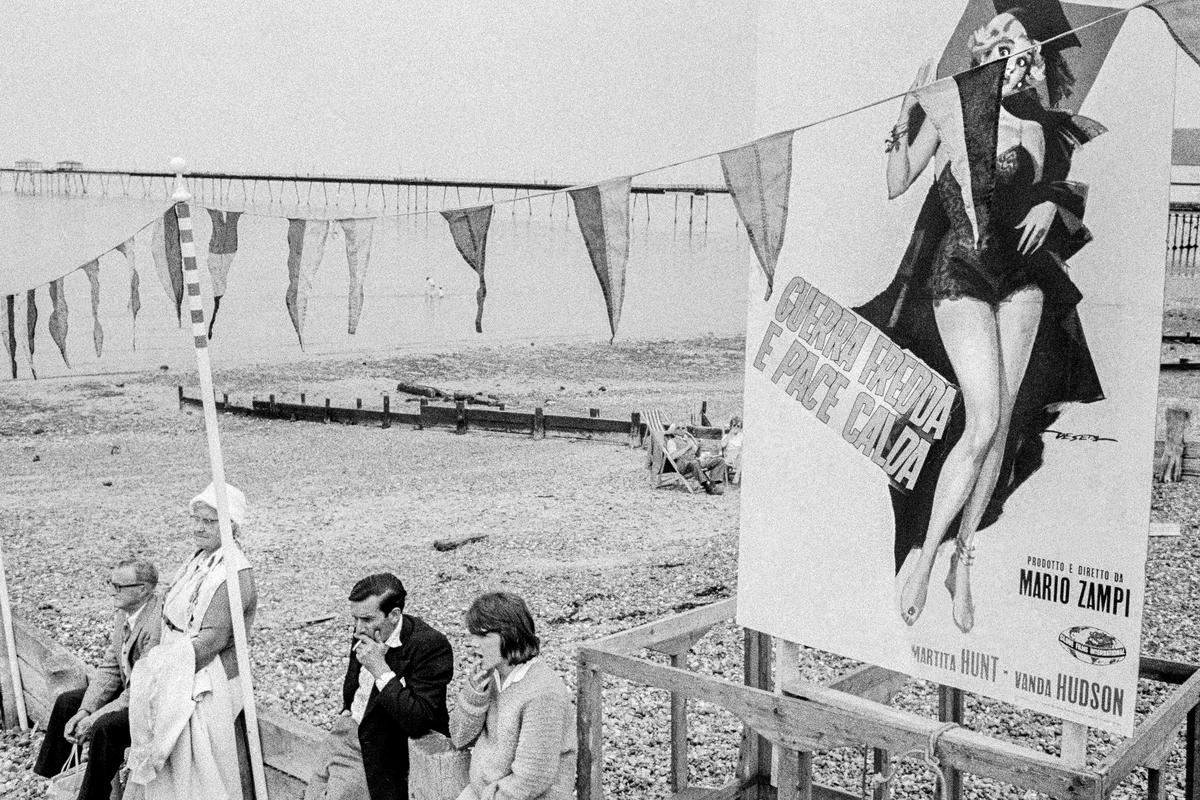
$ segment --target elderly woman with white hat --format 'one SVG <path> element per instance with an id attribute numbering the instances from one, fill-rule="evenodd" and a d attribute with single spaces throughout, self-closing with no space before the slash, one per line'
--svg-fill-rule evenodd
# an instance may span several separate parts
<path id="1" fill-rule="evenodd" d="M 235 540 L 231 546 L 223 546 L 217 520 L 215 487 L 211 484 L 189 504 L 196 523 L 191 534 L 198 549 L 176 572 L 163 601 L 163 640 L 144 666 L 140 691 L 135 690 L 131 710 L 130 786 L 125 798 L 185 800 L 189 798 L 253 798 L 253 788 L 249 776 L 245 726 L 228 593 L 225 584 L 227 574 L 238 574 L 246 627 L 250 628 L 256 607 L 256 593 L 252 568 L 239 546 L 237 536 L 246 516 L 246 496 L 233 486 L 225 485 Z"/>

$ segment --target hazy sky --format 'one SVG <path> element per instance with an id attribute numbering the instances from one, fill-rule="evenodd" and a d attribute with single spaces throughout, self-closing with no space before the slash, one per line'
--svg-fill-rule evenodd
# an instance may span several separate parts
<path id="1" fill-rule="evenodd" d="M 341 3 L 212 0 L 195 4 L 116 0 L 79 4 L 8 0 L 0 11 L 7 49 L 0 63 L 0 165 L 27 157 L 49 163 L 70 157 L 96 167 L 165 169 L 172 155 L 184 155 L 193 169 L 578 180 L 590 180 L 636 171 L 742 143 L 753 135 L 756 24 L 773 14 L 773 0 L 691 3 L 684 0 L 563 2 L 546 0 Z M 1200 126 L 1200 70 L 1188 63 L 1180 74 L 1180 124 Z M 909 77 L 897 75 L 891 91 L 906 88 Z M 836 102 L 837 86 L 820 103 Z"/>
<path id="2" fill-rule="evenodd" d="M 6 110 L 0 132 L 0 164 L 25 156 L 50 162 L 71 157 L 96 166 L 164 168 L 172 155 L 183 154 L 196 169 L 438 175 L 586 179 L 642 169 L 743 142 L 753 129 L 754 7 L 750 2 L 706 2 L 702 15 L 688 2 L 436 2 L 331 3 L 215 0 L 197 5 L 140 0 L 70 4 L 8 0 L 0 17 L 8 42 L 0 67 L 0 106 Z"/>

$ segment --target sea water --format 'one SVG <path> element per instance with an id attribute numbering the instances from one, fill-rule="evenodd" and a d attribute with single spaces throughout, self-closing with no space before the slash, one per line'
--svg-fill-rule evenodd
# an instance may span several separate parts
<path id="1" fill-rule="evenodd" d="M 311 358 L 377 356 L 399 351 L 434 352 L 474 345 L 608 340 L 611 334 L 604 299 L 567 196 L 560 194 L 512 202 L 512 194 L 474 189 L 392 189 L 394 196 L 364 200 L 361 186 L 352 200 L 348 189 L 317 187 L 317 194 L 276 183 L 270 193 L 258 188 L 251 197 L 199 185 L 192 215 L 207 319 L 212 313 L 211 282 L 206 263 L 211 224 L 202 205 L 248 210 L 239 223 L 239 241 L 210 345 L 215 367 Z M 636 194 L 631 203 L 629 252 L 617 339 L 681 339 L 709 335 L 726 336 L 744 333 L 747 270 L 759 268 L 728 195 Z M 170 296 L 154 267 L 149 227 L 136 237 L 134 249 L 142 306 L 135 323 L 128 308 L 131 272 L 126 257 L 115 251 L 100 254 L 99 323 L 103 330 L 103 354 L 94 353 L 90 284 L 76 264 L 61 264 L 68 311 L 68 370 L 46 328 L 52 308 L 46 285 L 37 286 L 37 320 L 32 363 L 39 378 L 159 368 L 185 369 L 194 362 L 186 296 L 180 325 Z M 348 334 L 348 270 L 341 226 L 332 223 L 308 301 L 303 350 L 286 308 L 289 217 L 353 217 L 385 214 L 375 221 L 360 320 L 355 335 Z M 477 275 L 460 256 L 440 213 L 412 214 L 414 210 L 491 202 L 497 199 L 487 245 L 483 333 L 475 333 Z M 36 215 L 40 202 L 56 214 L 55 235 L 72 236 L 70 213 L 35 192 L 17 192 Z M 16 296 L 18 376 L 30 378 L 23 296 Z M 169 208 L 166 191 L 156 186 L 136 199 L 150 223 L 156 207 Z M 139 190 L 135 181 L 122 189 L 110 183 L 111 203 L 127 202 Z"/>

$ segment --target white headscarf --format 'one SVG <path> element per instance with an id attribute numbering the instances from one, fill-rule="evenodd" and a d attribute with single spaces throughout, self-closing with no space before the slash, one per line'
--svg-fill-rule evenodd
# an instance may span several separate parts
<path id="1" fill-rule="evenodd" d="M 193 516 L 207 520 L 217 520 L 217 506 L 215 485 L 211 482 L 203 491 L 192 499 L 189 504 L 189 509 Z M 226 483 L 225 487 L 231 521 L 239 528 L 244 524 L 247 510 L 246 498 L 243 492 L 234 486 Z"/>

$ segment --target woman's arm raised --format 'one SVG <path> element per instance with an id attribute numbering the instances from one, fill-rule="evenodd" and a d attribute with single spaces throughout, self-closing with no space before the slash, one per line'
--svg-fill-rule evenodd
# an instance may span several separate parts
<path id="1" fill-rule="evenodd" d="M 936 67 L 930 59 L 922 65 L 903 102 L 899 122 L 892 130 L 892 134 L 888 141 L 888 157 L 886 174 L 889 199 L 894 199 L 906 191 L 925 168 L 935 152 L 939 143 L 937 131 L 931 123 L 924 124 L 910 143 L 908 126 L 913 108 L 917 103 L 915 91 L 936 79 Z"/>

